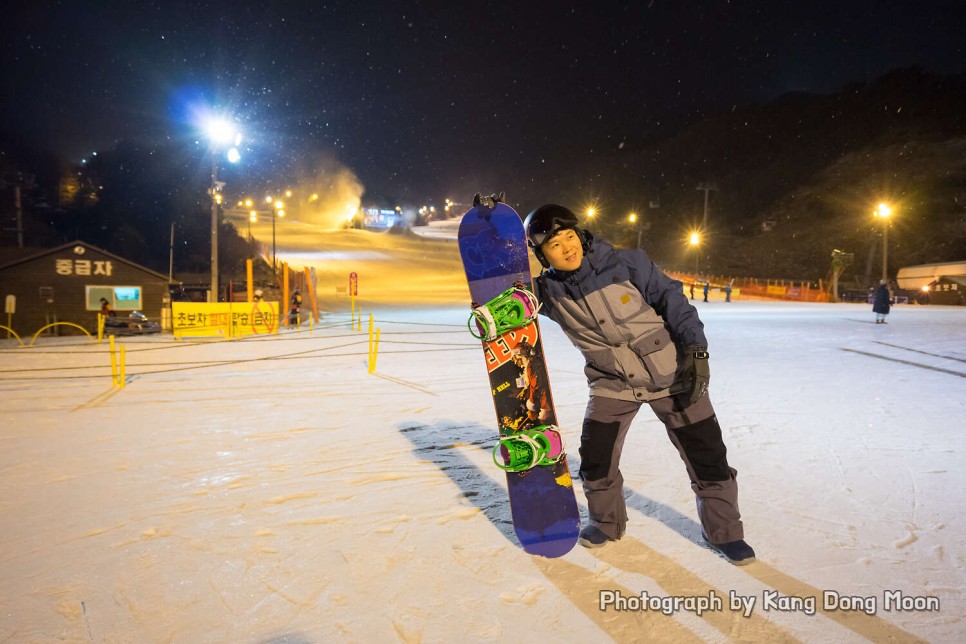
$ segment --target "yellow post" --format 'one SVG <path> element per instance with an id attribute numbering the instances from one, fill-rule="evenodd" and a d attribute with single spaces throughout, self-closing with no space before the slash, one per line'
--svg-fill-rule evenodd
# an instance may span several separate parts
<path id="1" fill-rule="evenodd" d="M 247 293 L 247 301 L 249 304 L 253 303 L 254 292 L 253 283 L 253 263 L 251 259 L 246 259 L 246 271 Z"/>
<path id="2" fill-rule="evenodd" d="M 369 328 L 368 357 L 369 373 L 372 373 L 373 351 L 373 341 L 374 325 L 373 314 L 370 313 L 369 320 Z"/>
<path id="3" fill-rule="evenodd" d="M 284 319 L 287 327 L 288 323 L 288 316 L 290 295 L 289 292 L 289 272 L 287 263 L 283 262 L 282 264 L 283 280 L 283 298 L 281 304 L 283 315 L 282 319 Z"/>
<path id="4" fill-rule="evenodd" d="M 125 349 L 125 345 L 121 344 L 120 347 L 120 358 L 119 387 L 124 389 L 125 385 L 125 374 L 126 364 Z"/>
<path id="5" fill-rule="evenodd" d="M 370 374 L 374 372 L 376 368 L 376 364 L 378 352 L 379 341 L 380 337 L 381 329 L 376 329 L 376 333 L 375 340 L 371 362 L 369 369 Z"/>
<path id="6" fill-rule="evenodd" d="M 115 339 L 114 335 L 109 335 L 110 348 L 111 376 L 112 386 L 115 386 L 117 383 L 117 362 L 115 352 Z"/>
<path id="7" fill-rule="evenodd" d="M 378 351 L 378 347 L 381 329 L 375 329 L 375 335 L 373 334 L 374 330 L 374 323 L 373 314 L 370 313 L 369 322 L 369 356 L 368 373 L 371 374 L 375 371 Z"/>

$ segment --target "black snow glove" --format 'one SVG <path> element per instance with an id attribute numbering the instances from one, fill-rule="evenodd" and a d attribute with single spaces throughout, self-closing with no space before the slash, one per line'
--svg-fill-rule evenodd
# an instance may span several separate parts
<path id="1" fill-rule="evenodd" d="M 709 355 L 705 347 L 694 345 L 685 348 L 685 379 L 690 382 L 690 400 L 692 404 L 696 402 L 707 393 L 710 380 Z"/>

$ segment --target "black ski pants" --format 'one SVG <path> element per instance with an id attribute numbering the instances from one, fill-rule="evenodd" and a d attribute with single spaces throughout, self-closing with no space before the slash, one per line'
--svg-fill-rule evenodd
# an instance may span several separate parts
<path id="1" fill-rule="evenodd" d="M 682 458 L 696 498 L 697 513 L 706 536 L 711 543 L 726 543 L 744 538 L 737 498 L 736 470 L 728 465 L 725 445 L 709 396 L 705 396 L 685 408 L 680 397 L 669 397 L 648 401 L 652 410 L 664 424 L 669 438 Z M 590 522 L 614 540 L 620 538 L 625 530 L 627 518 L 623 489 L 623 478 L 619 468 L 621 454 L 628 429 L 643 403 L 592 395 L 587 407 L 583 424 L 580 449 L 581 461 L 580 473 L 589 508 Z"/>

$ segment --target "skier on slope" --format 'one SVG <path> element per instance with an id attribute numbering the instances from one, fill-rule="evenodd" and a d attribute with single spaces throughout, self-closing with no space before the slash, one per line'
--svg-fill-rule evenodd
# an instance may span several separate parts
<path id="1" fill-rule="evenodd" d="M 291 298 L 291 305 L 288 322 L 289 326 L 297 326 L 299 322 L 300 311 L 303 300 L 298 288 L 295 288 Z"/>
<path id="2" fill-rule="evenodd" d="M 665 426 L 685 465 L 696 497 L 698 513 L 706 541 L 736 566 L 755 561 L 754 551 L 745 541 L 737 500 L 736 470 L 729 466 L 719 424 L 707 392 L 710 377 L 706 338 L 697 311 L 684 295 L 682 285 L 662 272 L 642 250 L 617 250 L 578 227 L 577 217 L 565 207 L 549 204 L 530 212 L 525 222 L 529 247 L 546 270 L 534 281 L 542 313 L 559 324 L 585 358 L 590 395 L 582 430 L 580 473 L 589 508 L 590 524 L 580 531 L 579 542 L 586 547 L 600 547 L 623 536 L 627 519 L 619 462 L 626 434 L 640 407 L 646 402 Z"/>

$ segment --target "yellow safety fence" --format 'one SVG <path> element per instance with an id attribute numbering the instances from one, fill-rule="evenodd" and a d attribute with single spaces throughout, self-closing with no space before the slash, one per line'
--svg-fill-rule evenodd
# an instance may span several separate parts
<path id="1" fill-rule="evenodd" d="M 260 302 L 247 303 L 208 303 L 176 302 L 172 303 L 173 336 L 178 339 L 189 337 L 210 337 L 233 338 L 259 334 L 273 334 L 278 332 L 279 320 L 279 302 Z"/>

